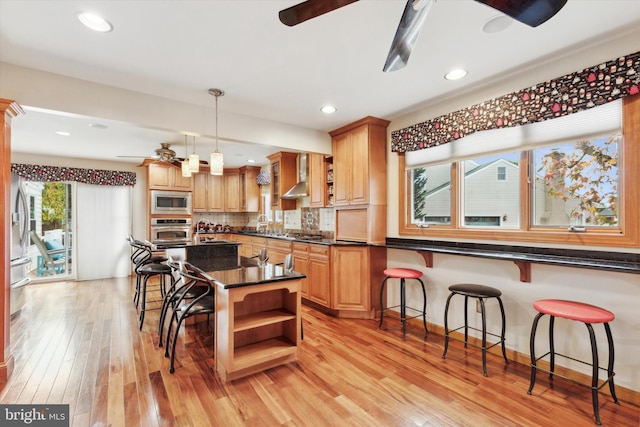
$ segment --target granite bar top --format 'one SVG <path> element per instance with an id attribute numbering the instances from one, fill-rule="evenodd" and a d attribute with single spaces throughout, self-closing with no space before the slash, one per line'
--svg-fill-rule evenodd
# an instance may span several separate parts
<path id="1" fill-rule="evenodd" d="M 240 263 L 239 267 L 216 270 L 211 270 L 207 271 L 200 269 L 201 275 L 223 289 L 229 289 L 287 280 L 302 279 L 307 276 L 298 272 L 286 272 L 283 265 L 267 263 L 261 266 L 256 259 L 244 257 L 240 257 Z"/>
<path id="2" fill-rule="evenodd" d="M 394 249 L 403 249 L 479 257 L 512 261 L 529 262 L 580 268 L 594 269 L 636 274 L 640 274 L 640 254 L 632 253 L 554 248 L 526 247 L 495 244 L 485 244 L 393 238 L 387 238 L 384 247 Z"/>

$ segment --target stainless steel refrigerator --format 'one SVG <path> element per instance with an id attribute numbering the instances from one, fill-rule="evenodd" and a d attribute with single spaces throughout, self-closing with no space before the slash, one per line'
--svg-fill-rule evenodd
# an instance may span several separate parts
<path id="1" fill-rule="evenodd" d="M 10 274 L 11 280 L 10 286 L 11 290 L 10 311 L 12 316 L 20 311 L 25 302 L 24 287 L 30 283 L 30 279 L 28 275 L 30 269 L 31 259 L 28 253 L 29 241 L 29 208 L 28 201 L 24 188 L 23 179 L 17 175 L 12 173 L 11 178 L 11 245 L 10 254 L 11 258 L 10 263 L 11 270 Z"/>

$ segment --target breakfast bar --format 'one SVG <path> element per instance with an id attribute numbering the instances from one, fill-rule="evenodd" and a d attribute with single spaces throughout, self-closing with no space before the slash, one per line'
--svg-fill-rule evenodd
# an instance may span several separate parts
<path id="1" fill-rule="evenodd" d="M 300 284 L 305 275 L 294 271 L 286 271 L 282 265 L 266 263 L 261 265 L 256 259 L 240 257 L 240 264 L 237 268 L 209 271 L 200 270 L 200 274 L 215 285 L 216 315 L 215 351 L 216 369 L 223 381 L 229 381 L 286 363 L 296 360 L 297 350 L 301 337 L 301 303 Z"/>

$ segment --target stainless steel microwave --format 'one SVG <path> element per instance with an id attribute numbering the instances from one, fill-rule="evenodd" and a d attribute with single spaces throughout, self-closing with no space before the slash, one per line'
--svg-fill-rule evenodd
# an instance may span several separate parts
<path id="1" fill-rule="evenodd" d="M 151 190 L 151 214 L 162 214 L 183 215 L 190 216 L 192 213 L 192 205 L 191 200 L 192 196 L 190 192 L 170 191 L 165 191 Z"/>

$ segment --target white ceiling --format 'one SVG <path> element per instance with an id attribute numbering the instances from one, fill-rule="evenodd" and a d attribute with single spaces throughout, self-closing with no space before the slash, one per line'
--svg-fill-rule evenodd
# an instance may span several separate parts
<path id="1" fill-rule="evenodd" d="M 207 89 L 222 88 L 227 94 L 219 100 L 220 111 L 264 119 L 326 132 L 368 115 L 392 119 L 477 84 L 485 84 L 559 55 L 600 38 L 612 36 L 640 26 L 640 0 L 572 0 L 553 18 L 535 29 L 514 21 L 505 31 L 487 35 L 481 26 L 501 13 L 472 0 L 439 0 L 431 9 L 406 69 L 383 74 L 382 67 L 405 5 L 403 0 L 363 0 L 290 28 L 278 22 L 278 11 L 299 2 L 267 0 L 202 0 L 74 1 L 0 0 L 0 61 L 209 108 L 215 104 Z M 123 123 L 69 114 L 56 114 L 30 109 L 39 105 L 26 105 L 28 113 L 13 122 L 13 149 L 17 152 L 118 160 L 117 155 L 151 155 L 160 142 L 184 143 L 184 137 L 167 129 L 148 129 L 134 123 Z M 266 154 L 276 151 L 273 146 L 224 142 L 221 146 L 226 166 L 239 166 L 252 157 L 261 165 Z M 99 12 L 115 26 L 113 32 L 101 34 L 88 31 L 74 17 L 78 10 Z M 470 72 L 465 79 L 453 82 L 442 79 L 447 70 L 462 66 Z M 331 117 L 320 113 L 320 107 L 329 102 L 339 109 Z M 87 125 L 96 122 L 109 126 L 107 130 L 96 130 Z M 55 135 L 56 129 L 72 132 L 68 138 Z M 181 157 L 185 147 L 173 145 Z M 221 135 L 221 139 L 232 140 L 234 135 Z M 197 140 L 198 146 L 213 144 Z"/>

